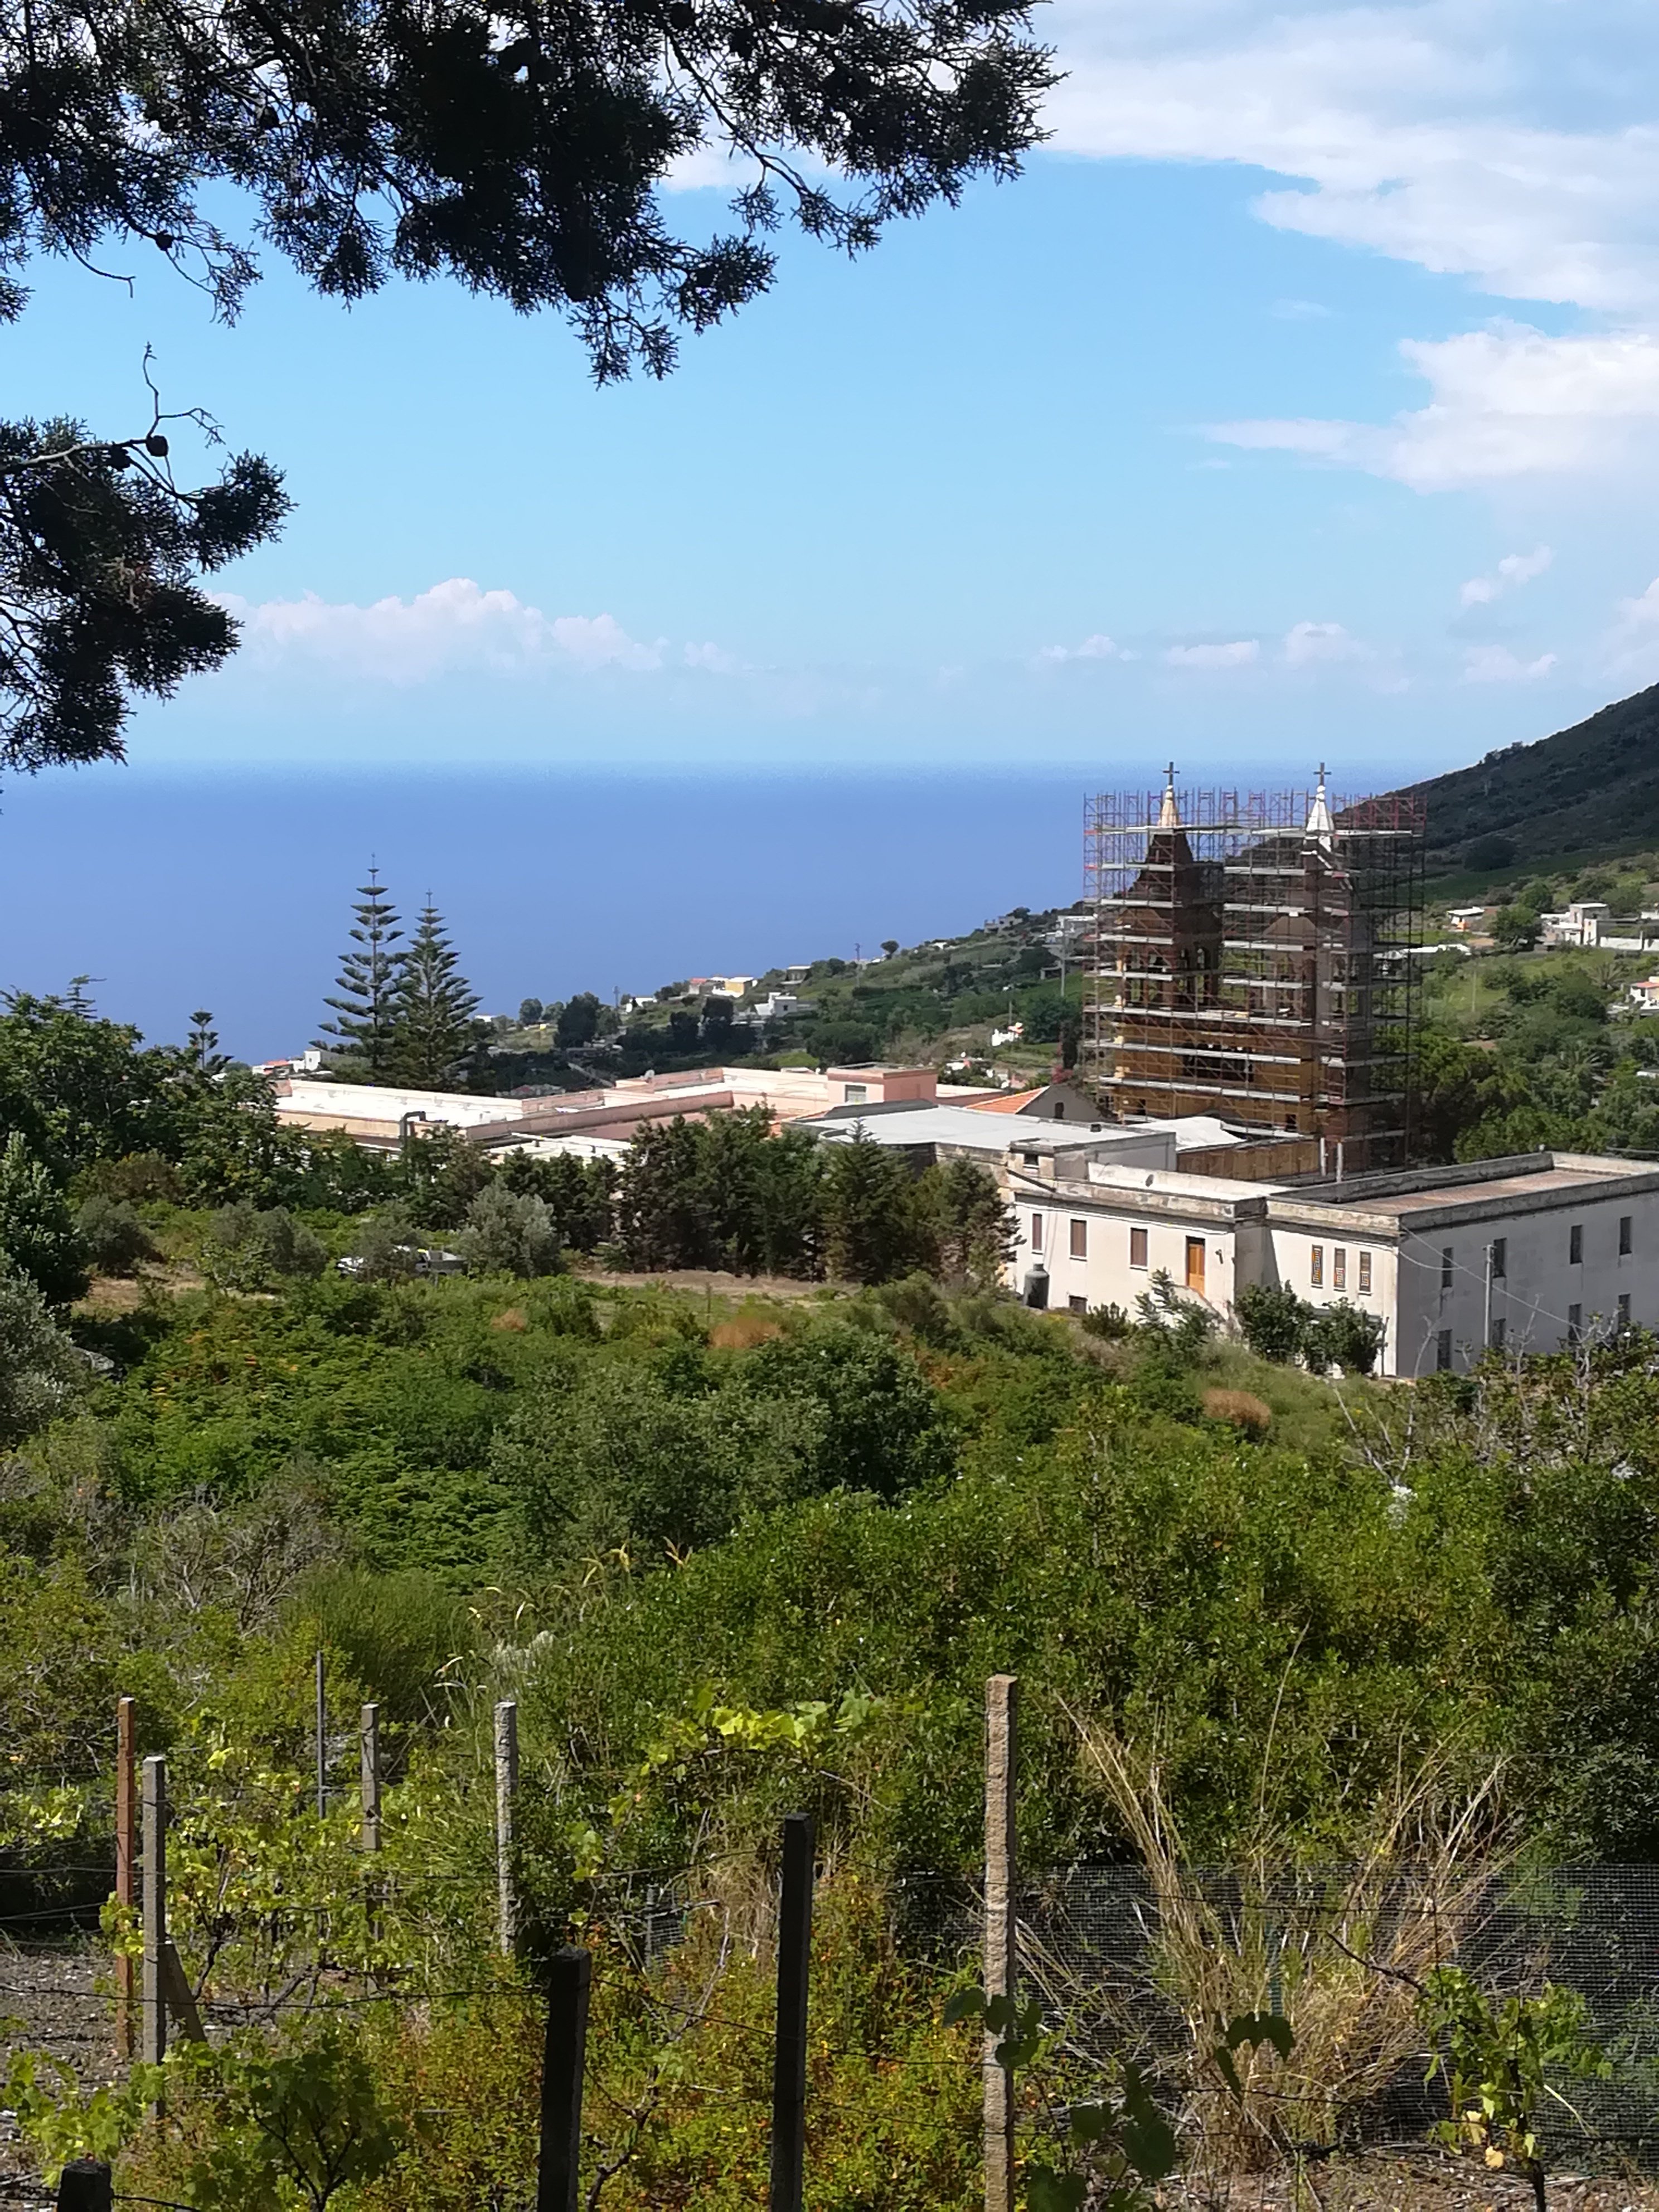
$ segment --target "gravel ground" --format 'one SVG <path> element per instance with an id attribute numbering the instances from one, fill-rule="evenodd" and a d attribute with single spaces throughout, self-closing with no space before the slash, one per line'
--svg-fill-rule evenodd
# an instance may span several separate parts
<path id="1" fill-rule="evenodd" d="M 65 2062 L 86 2090 L 116 2081 L 121 2070 L 113 2051 L 113 1999 L 95 1990 L 95 1981 L 110 1979 L 111 1960 L 106 1945 L 76 1938 L 67 1942 L 21 1947 L 0 1942 L 0 2074 L 5 2070 L 15 2051 L 29 2047 Z M 38 2163 L 30 2148 L 21 2142 L 9 2112 L 0 2112 L 0 2203 L 27 2201 L 5 2188 L 5 2183 L 38 2175 Z"/>

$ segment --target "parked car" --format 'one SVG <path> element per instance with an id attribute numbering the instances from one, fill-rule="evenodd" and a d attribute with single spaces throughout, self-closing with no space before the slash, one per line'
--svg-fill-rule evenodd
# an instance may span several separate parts
<path id="1" fill-rule="evenodd" d="M 395 1253 L 410 1262 L 410 1272 L 417 1276 L 445 1275 L 465 1273 L 465 1263 L 461 1255 L 442 1248 L 422 1248 L 402 1244 L 392 1248 Z M 349 1277 L 357 1278 L 364 1273 L 368 1262 L 360 1255 L 346 1255 L 335 1262 L 337 1271 Z"/>

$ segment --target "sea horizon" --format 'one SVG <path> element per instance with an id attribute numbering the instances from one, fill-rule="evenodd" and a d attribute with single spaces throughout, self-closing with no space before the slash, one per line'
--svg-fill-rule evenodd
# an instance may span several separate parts
<path id="1" fill-rule="evenodd" d="M 155 763 L 15 781 L 0 788 L 0 989 L 46 993 L 86 974 L 96 1006 L 158 1041 L 181 1040 L 197 1007 L 214 1012 L 225 1049 L 253 1060 L 298 1050 L 315 1038 L 347 940 L 353 897 L 373 862 L 407 921 L 431 893 L 486 1012 L 514 1011 L 522 998 L 648 991 L 685 974 L 742 972 L 963 932 L 1018 904 L 1041 910 L 1082 896 L 1084 800 L 1098 789 L 1152 787 L 1164 771 L 1149 758 L 1086 769 L 1042 763 L 1024 769 L 666 768 L 420 764 L 404 769 Z M 1306 785 L 1313 769 L 1255 765 L 1194 773 L 1193 786 Z M 1356 793 L 1379 781 L 1334 761 L 1333 783 Z"/>

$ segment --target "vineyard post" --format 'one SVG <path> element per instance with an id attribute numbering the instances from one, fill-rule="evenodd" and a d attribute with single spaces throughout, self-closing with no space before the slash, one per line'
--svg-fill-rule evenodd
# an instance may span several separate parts
<path id="1" fill-rule="evenodd" d="M 166 1880 L 166 1831 L 167 1814 L 167 1761 L 161 1755 L 147 1756 L 143 1764 L 143 2027 L 141 2056 L 147 2063 L 160 2065 L 165 2056 L 167 2042 L 167 2012 L 165 1953 L 167 1938 Z"/>
<path id="2" fill-rule="evenodd" d="M 325 1819 L 327 1809 L 327 1753 L 325 1654 L 319 1650 L 315 1656 L 315 1770 L 316 1808 L 319 1820 Z"/>
<path id="3" fill-rule="evenodd" d="M 1000 1674 L 988 1680 L 986 1739 L 984 1987 L 988 1998 L 1014 1996 L 1017 1963 L 1017 1838 L 1016 1817 L 1018 1677 Z M 1014 2106 L 1011 2073 L 996 2057 L 997 2035 L 987 2030 L 983 2058 L 985 2212 L 1012 2212 L 1014 2173 Z"/>
<path id="4" fill-rule="evenodd" d="M 814 1825 L 811 1814 L 793 1814 L 783 1821 L 781 1882 L 777 1943 L 777 1990 L 769 2212 L 802 2212 L 810 1958 L 814 1863 Z"/>
<path id="5" fill-rule="evenodd" d="M 137 1899 L 136 1857 L 137 1814 L 134 1723 L 135 1701 L 129 1696 L 118 1699 L 115 1818 L 115 1896 L 118 1904 L 131 1908 Z M 118 1951 L 114 1964 L 116 1998 L 115 2051 L 117 2057 L 130 2059 L 134 2054 L 136 2035 L 134 1961 L 129 1952 Z"/>
<path id="6" fill-rule="evenodd" d="M 494 1735 L 499 1922 L 498 1936 L 501 1951 L 510 1956 L 514 1948 L 517 1917 L 514 1863 L 515 1796 L 519 1777 L 519 1753 L 516 1701 L 504 1700 L 495 1705 Z"/>
<path id="7" fill-rule="evenodd" d="M 566 1946 L 555 1953 L 550 1963 L 548 2009 L 541 2099 L 540 2141 L 535 2212 L 577 2212 L 582 2106 L 592 1969 L 591 1954 L 584 1949 Z"/>
<path id="8" fill-rule="evenodd" d="M 371 1702 L 362 1705 L 360 1730 L 362 1814 L 360 1844 L 365 1851 L 378 1851 L 380 1843 L 380 1772 L 378 1704 Z"/>
<path id="9" fill-rule="evenodd" d="M 112 2169 L 106 2163 L 90 2160 L 72 2160 L 62 2168 L 56 2199 L 56 2212 L 112 2212 Z"/>

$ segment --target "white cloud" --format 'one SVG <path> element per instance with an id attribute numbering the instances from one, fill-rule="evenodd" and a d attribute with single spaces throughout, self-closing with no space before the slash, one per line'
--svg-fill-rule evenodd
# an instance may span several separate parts
<path id="1" fill-rule="evenodd" d="M 1506 647 L 1489 644 L 1470 647 L 1466 651 L 1463 674 L 1466 682 L 1494 683 L 1536 680 L 1547 675 L 1557 664 L 1557 655 L 1547 653 L 1529 661 L 1523 661 Z"/>
<path id="2" fill-rule="evenodd" d="M 1042 648 L 1035 657 L 1038 665 L 1056 665 L 1076 661 L 1133 659 L 1135 655 L 1119 647 L 1109 635 L 1097 633 L 1090 635 L 1075 647 L 1051 646 Z"/>
<path id="3" fill-rule="evenodd" d="M 1616 602 L 1614 626 L 1605 644 L 1604 659 L 1608 670 L 1621 680 L 1652 681 L 1659 671 L 1659 577 L 1656 577 L 1641 594 Z"/>
<path id="4" fill-rule="evenodd" d="M 714 675 L 726 675 L 744 672 L 745 665 L 740 659 L 711 642 L 695 644 L 688 642 L 683 648 L 682 659 L 685 667 L 701 670 Z"/>
<path id="5" fill-rule="evenodd" d="M 1371 658 L 1370 650 L 1339 623 L 1302 622 L 1293 626 L 1283 640 L 1282 658 L 1286 666 L 1299 667 L 1318 663 L 1328 663 Z"/>
<path id="6" fill-rule="evenodd" d="M 1659 339 L 1641 332 L 1557 337 L 1512 325 L 1438 341 L 1405 341 L 1399 350 L 1431 386 L 1431 403 L 1385 427 L 1318 419 L 1246 421 L 1212 426 L 1208 434 L 1219 441 L 1250 449 L 1282 451 L 1357 467 L 1426 491 L 1526 476 L 1625 466 L 1659 427 Z"/>
<path id="7" fill-rule="evenodd" d="M 1386 6 L 1334 4 L 1328 0 L 1057 0 L 1044 18 L 1067 75 L 1049 98 L 1046 118 L 1061 152 L 1122 158 L 1238 163 L 1297 181 L 1261 196 L 1256 212 L 1273 225 L 1468 276 L 1503 297 L 1558 300 L 1623 314 L 1659 307 L 1659 135 L 1644 103 L 1659 53 L 1659 18 L 1619 0 L 1401 0 Z"/>
<path id="8" fill-rule="evenodd" d="M 1260 649 L 1258 640 L 1244 640 L 1219 643 L 1205 643 L 1167 647 L 1161 657 L 1166 665 L 1205 670 L 1222 670 L 1251 664 L 1258 660 Z"/>
<path id="9" fill-rule="evenodd" d="M 1298 418 L 1225 423 L 1212 433 L 1221 441 L 1361 469 L 1425 491 L 1528 477 L 1610 471 L 1659 452 L 1659 135 L 1650 92 L 1659 60 L 1659 11 L 1616 0 L 1054 0 L 1044 18 L 1067 75 L 1050 97 L 1046 115 L 1059 151 L 1107 158 L 1235 164 L 1276 179 L 1253 204 L 1257 216 L 1275 227 L 1458 276 L 1498 297 L 1576 306 L 1605 320 L 1602 331 L 1556 336 L 1515 325 L 1406 342 L 1401 352 L 1429 387 L 1428 404 L 1385 424 Z M 1311 303 L 1283 299 L 1272 312 L 1300 317 Z"/>
<path id="10" fill-rule="evenodd" d="M 1492 574 L 1475 577 L 1466 581 L 1460 591 L 1460 603 L 1465 607 L 1492 604 L 1509 588 L 1523 586 L 1547 570 L 1553 560 L 1553 548 L 1541 544 L 1530 555 L 1509 555 L 1499 560 Z"/>
<path id="11" fill-rule="evenodd" d="M 453 577 L 405 600 L 392 596 L 368 605 L 327 602 L 313 592 L 295 599 L 251 603 L 233 594 L 221 601 L 243 625 L 245 649 L 254 664 L 264 666 L 311 662 L 376 680 L 406 685 L 461 670 L 510 673 L 554 671 L 647 672 L 662 667 L 666 642 L 635 640 L 611 614 L 548 616 L 506 590 L 483 591 L 472 580 Z M 707 656 L 718 648 L 704 647 L 690 649 Z"/>

